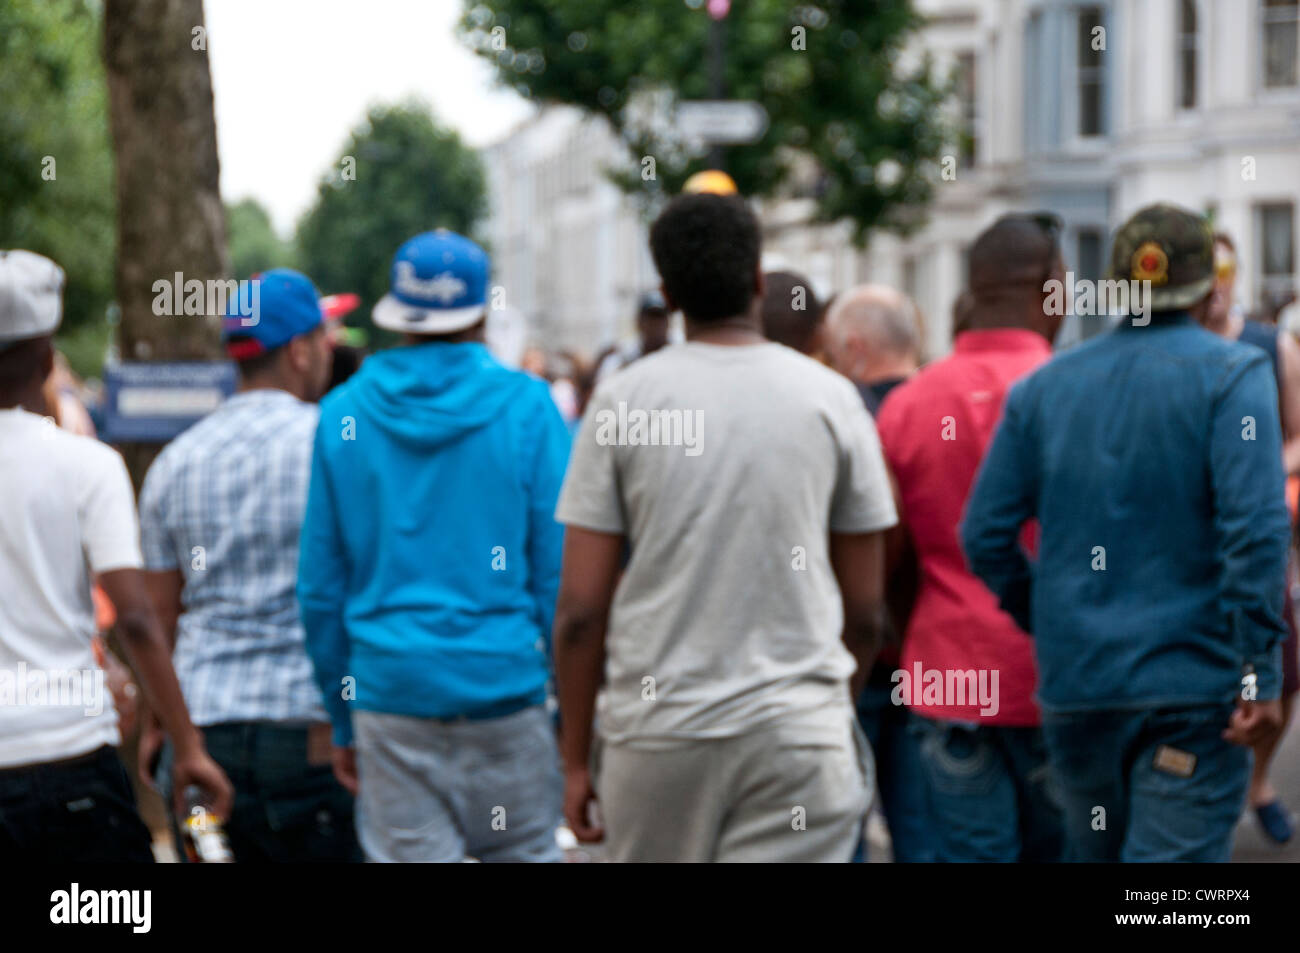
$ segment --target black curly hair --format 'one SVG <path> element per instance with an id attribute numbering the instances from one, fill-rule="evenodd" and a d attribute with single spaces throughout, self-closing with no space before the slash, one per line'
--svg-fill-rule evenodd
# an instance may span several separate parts
<path id="1" fill-rule="evenodd" d="M 761 239 L 758 221 L 740 197 L 700 193 L 680 196 L 671 201 L 650 228 L 650 243 L 653 258 L 668 296 L 691 322 L 706 323 L 747 313 L 756 294 L 756 276 L 760 259 Z"/>

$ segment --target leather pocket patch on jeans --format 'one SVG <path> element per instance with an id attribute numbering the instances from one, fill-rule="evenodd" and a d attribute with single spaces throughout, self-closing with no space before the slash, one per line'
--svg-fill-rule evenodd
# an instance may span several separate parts
<path id="1" fill-rule="evenodd" d="M 1167 745 L 1161 745 L 1156 748 L 1152 764 L 1154 769 L 1165 773 L 1184 778 L 1190 778 L 1195 770 L 1197 759 L 1196 755 Z"/>

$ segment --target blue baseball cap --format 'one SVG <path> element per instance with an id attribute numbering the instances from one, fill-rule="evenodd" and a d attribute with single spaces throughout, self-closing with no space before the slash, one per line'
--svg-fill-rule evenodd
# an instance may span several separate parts
<path id="1" fill-rule="evenodd" d="M 275 349 L 321 325 L 324 319 L 318 291 L 309 278 L 299 272 L 284 267 L 266 271 L 240 284 L 238 295 L 228 301 L 222 329 L 222 340 L 230 357 L 236 360 L 244 360 Z"/>
<path id="2" fill-rule="evenodd" d="M 474 326 L 484 314 L 487 298 L 489 259 L 481 247 L 465 237 L 444 228 L 412 237 L 397 250 L 390 273 L 390 292 L 376 304 L 371 315 L 377 326 L 393 331 L 419 333 L 452 333 Z"/>

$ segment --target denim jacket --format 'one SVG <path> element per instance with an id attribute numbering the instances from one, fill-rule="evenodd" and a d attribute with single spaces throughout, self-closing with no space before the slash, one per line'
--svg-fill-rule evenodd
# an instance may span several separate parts
<path id="1" fill-rule="evenodd" d="M 1035 639 L 1042 705 L 1048 711 L 1151 708 L 1226 702 L 1243 692 L 1265 701 L 1280 693 L 1282 610 L 1289 528 L 1285 504 L 1277 389 L 1266 355 L 1258 348 L 1221 339 L 1181 312 L 1155 315 L 1147 327 L 1128 324 L 1059 355 L 1013 388 L 965 512 L 961 536 L 969 564 L 1007 610 Z M 1041 534 L 1036 565 L 1030 565 L 1017 540 L 1028 519 L 1037 518 Z"/>

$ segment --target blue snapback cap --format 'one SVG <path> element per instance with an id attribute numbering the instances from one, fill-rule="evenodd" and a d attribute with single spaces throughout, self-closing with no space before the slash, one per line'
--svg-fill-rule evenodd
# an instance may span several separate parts
<path id="1" fill-rule="evenodd" d="M 223 319 L 222 338 L 229 356 L 237 360 L 243 360 L 278 348 L 296 337 L 314 330 L 324 319 L 318 291 L 309 278 L 293 269 L 277 268 L 262 273 L 245 282 L 241 282 L 238 295 L 229 302 Z"/>
<path id="2" fill-rule="evenodd" d="M 375 325 L 389 330 L 419 333 L 451 333 L 471 327 L 483 316 L 487 301 L 489 258 L 481 247 L 469 239 L 444 228 L 412 237 L 397 250 L 390 272 L 390 292 L 375 305 L 372 314 Z"/>

